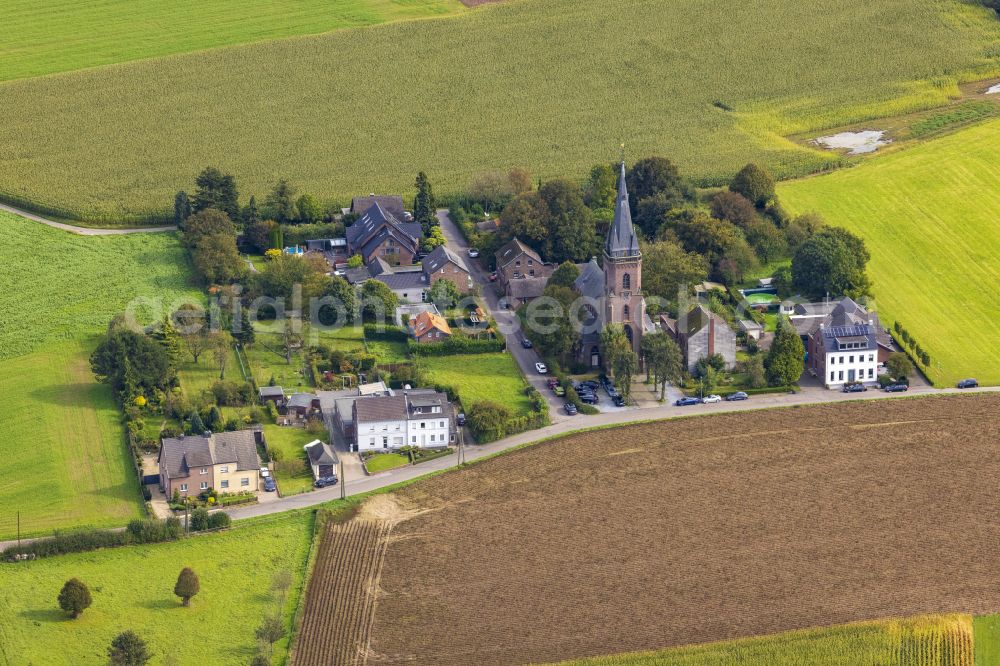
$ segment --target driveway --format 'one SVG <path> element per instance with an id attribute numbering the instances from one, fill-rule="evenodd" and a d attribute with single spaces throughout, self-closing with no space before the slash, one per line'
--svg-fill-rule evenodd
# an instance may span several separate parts
<path id="1" fill-rule="evenodd" d="M 490 314 L 497 323 L 499 333 L 504 335 L 508 350 L 517 362 L 527 380 L 547 399 L 550 409 L 550 418 L 554 423 L 573 418 L 566 415 L 563 409 L 565 401 L 556 397 L 546 385 L 549 376 L 539 374 L 535 368 L 535 363 L 542 361 L 541 357 L 532 349 L 525 349 L 521 343 L 523 337 L 520 332 L 520 323 L 515 313 L 501 307 L 493 285 L 489 280 L 489 273 L 481 267 L 481 263 L 468 257 L 469 245 L 449 216 L 447 210 L 437 210 L 437 217 L 448 247 L 460 257 L 469 273 L 480 287 L 483 300 Z"/>
<path id="2" fill-rule="evenodd" d="M 177 226 L 167 226 L 132 228 L 112 228 L 106 229 L 81 227 L 53 221 L 35 214 L 4 204 L 0 204 L 0 210 L 55 228 L 80 235 L 89 236 L 121 235 L 139 233 L 156 233 L 177 231 Z"/>

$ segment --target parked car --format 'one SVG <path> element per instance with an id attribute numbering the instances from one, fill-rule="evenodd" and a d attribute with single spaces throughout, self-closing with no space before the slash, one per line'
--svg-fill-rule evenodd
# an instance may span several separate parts
<path id="1" fill-rule="evenodd" d="M 544 363 L 536 362 L 535 367 L 536 371 L 540 374 L 547 374 L 547 367 Z"/>
<path id="2" fill-rule="evenodd" d="M 576 406 L 572 403 L 567 402 L 564 406 L 565 411 L 567 415 L 574 415 L 578 414 L 578 410 Z"/>
<path id="3" fill-rule="evenodd" d="M 675 401 L 675 406 L 689 406 L 694 405 L 701 404 L 701 399 L 694 397 L 685 397 L 679 399 Z"/>
<path id="4" fill-rule="evenodd" d="M 587 394 L 585 395 L 581 395 L 580 398 L 581 401 L 587 404 L 594 405 L 598 403 L 598 400 L 595 394 Z"/>
<path id="5" fill-rule="evenodd" d="M 566 394 L 566 390 L 562 386 L 557 384 L 552 389 L 554 393 L 557 397 L 564 397 Z"/>
<path id="6" fill-rule="evenodd" d="M 481 255 L 480 254 L 479 250 L 476 248 L 469 248 L 468 252 L 468 256 L 471 258 L 477 258 Z"/>
<path id="7" fill-rule="evenodd" d="M 970 388 L 975 388 L 979 387 L 977 379 L 963 379 L 957 383 L 957 388 L 961 389 Z"/>
<path id="8" fill-rule="evenodd" d="M 546 380 L 546 384 L 548 388 L 553 389 L 559 384 L 559 382 L 557 378 L 552 377 Z"/>
<path id="9" fill-rule="evenodd" d="M 528 339 L 526 338 L 522 338 L 521 340 L 521 344 L 523 348 L 527 349 L 531 349 L 533 347 L 533 343 Z"/>
<path id="10" fill-rule="evenodd" d="M 616 406 L 620 407 L 625 405 L 625 400 L 621 395 L 616 393 L 612 398 L 615 405 Z"/>
<path id="11" fill-rule="evenodd" d="M 884 390 L 887 392 L 904 392 L 908 390 L 908 385 L 904 384 L 891 384 L 886 386 Z"/>
<path id="12" fill-rule="evenodd" d="M 864 392 L 868 390 L 864 384 L 858 383 L 852 384 L 845 384 L 842 390 L 845 393 L 849 393 Z"/>
<path id="13" fill-rule="evenodd" d="M 459 413 L 457 416 L 457 425 L 461 427 L 465 426 L 466 424 L 466 415 L 463 413 Z"/>
<path id="14" fill-rule="evenodd" d="M 722 400 L 721 396 L 716 394 L 712 394 L 703 398 L 702 402 L 706 404 L 711 404 L 721 402 Z"/>
<path id="15" fill-rule="evenodd" d="M 334 485 L 337 483 L 337 478 L 334 474 L 333 476 L 320 477 L 315 481 L 314 486 L 318 488 L 321 488 Z"/>
<path id="16" fill-rule="evenodd" d="M 739 401 L 746 400 L 750 397 L 748 394 L 742 391 L 738 391 L 726 396 L 725 401 Z"/>
<path id="17" fill-rule="evenodd" d="M 580 385 L 591 389 L 595 391 L 600 387 L 600 383 L 595 380 L 587 380 L 580 382 Z"/>
<path id="18" fill-rule="evenodd" d="M 261 477 L 266 479 L 270 476 L 270 472 L 268 468 L 266 467 L 262 467 L 259 472 Z"/>
<path id="19" fill-rule="evenodd" d="M 264 477 L 264 490 L 267 492 L 275 492 L 277 488 L 276 487 L 276 483 L 273 477 L 269 476 Z"/>

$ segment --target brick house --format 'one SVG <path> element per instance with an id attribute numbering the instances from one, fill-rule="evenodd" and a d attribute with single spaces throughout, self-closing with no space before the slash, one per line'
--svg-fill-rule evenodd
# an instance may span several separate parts
<path id="1" fill-rule="evenodd" d="M 219 492 L 257 491 L 260 462 L 256 446 L 264 441 L 260 430 L 243 430 L 234 432 L 212 433 L 208 432 L 201 436 L 184 436 L 162 439 L 158 460 L 160 475 L 160 484 L 168 498 L 172 496 L 175 490 L 182 496 L 194 496 L 209 489 L 214 489 Z"/>
<path id="2" fill-rule="evenodd" d="M 441 342 L 451 337 L 452 332 L 448 323 L 441 315 L 428 311 L 417 313 L 410 321 L 408 327 L 409 332 L 418 343 Z"/>
<path id="3" fill-rule="evenodd" d="M 419 243 L 422 236 L 422 231 L 419 223 L 403 222 L 375 201 L 358 220 L 346 229 L 346 238 L 349 255 L 359 254 L 366 266 L 378 256 L 390 265 L 411 265 L 419 250 Z"/>
<path id="4" fill-rule="evenodd" d="M 495 260 L 498 286 L 513 306 L 520 305 L 540 296 L 555 267 L 542 261 L 537 252 L 516 238 L 514 238 L 499 249 L 495 254 Z"/>
<path id="5" fill-rule="evenodd" d="M 436 248 L 425 257 L 422 262 L 422 271 L 425 278 L 425 283 L 430 287 L 439 280 L 447 280 L 453 283 L 461 294 L 470 293 L 473 287 L 473 280 L 460 257 L 443 245 Z"/>
<path id="6" fill-rule="evenodd" d="M 724 359 L 727 368 L 735 367 L 736 360 L 736 334 L 729 326 L 725 319 L 699 304 L 690 310 L 686 315 L 675 321 L 664 316 L 660 317 L 661 327 L 676 340 L 684 355 L 685 366 L 689 372 L 694 372 L 698 360 L 718 354 Z"/>

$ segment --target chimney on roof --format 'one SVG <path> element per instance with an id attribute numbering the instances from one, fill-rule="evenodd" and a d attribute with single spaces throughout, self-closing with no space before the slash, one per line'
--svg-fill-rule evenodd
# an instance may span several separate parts
<path id="1" fill-rule="evenodd" d="M 212 434 L 212 431 L 208 430 L 207 430 L 205 431 L 204 431 L 203 435 L 207 440 L 207 438 L 211 438 Z"/>

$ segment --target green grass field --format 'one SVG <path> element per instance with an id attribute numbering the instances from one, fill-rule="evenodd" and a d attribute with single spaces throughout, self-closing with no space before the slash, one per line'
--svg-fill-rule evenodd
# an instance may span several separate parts
<path id="1" fill-rule="evenodd" d="M 138 486 L 126 450 L 119 414 L 109 389 L 93 380 L 88 357 L 111 317 L 138 295 L 170 302 L 202 298 L 187 286 L 188 266 L 179 242 L 169 234 L 86 238 L 53 229 L 0 212 L 4 241 L 0 246 L 0 372 L 0 428 L 0 540 L 15 536 L 16 512 L 20 512 L 22 535 L 45 534 L 58 527 L 120 525 L 141 513 Z"/>
<path id="2" fill-rule="evenodd" d="M 973 618 L 975 661 L 975 665 L 984 665 L 1000 663 L 1000 615 L 977 616 Z"/>
<path id="3" fill-rule="evenodd" d="M 185 353 L 183 361 L 178 369 L 178 376 L 182 387 L 189 396 L 193 397 L 210 388 L 220 379 L 220 367 L 213 354 L 210 350 L 201 356 L 198 363 L 194 363 L 190 355 Z M 244 379 L 235 349 L 231 349 L 228 355 L 225 371 L 225 381 L 242 382 Z"/>
<path id="4" fill-rule="evenodd" d="M 308 491 L 313 488 L 313 479 L 311 469 L 307 463 L 307 458 L 303 447 L 317 438 L 328 442 L 329 437 L 312 435 L 304 429 L 267 424 L 263 428 L 270 452 L 278 451 L 282 461 L 276 463 L 272 462 L 269 466 L 273 470 L 277 484 L 282 495 L 290 495 Z"/>
<path id="5" fill-rule="evenodd" d="M 303 372 L 305 364 L 304 358 L 301 351 L 292 352 L 290 365 L 284 356 L 281 335 L 257 332 L 254 344 L 244 350 L 251 371 L 259 386 L 265 386 L 273 383 L 286 389 L 286 393 L 311 390 Z"/>
<path id="6" fill-rule="evenodd" d="M 831 666 L 972 666 L 972 619 L 966 615 L 944 615 L 868 622 L 807 630 L 696 646 L 673 648 L 652 652 L 626 654 L 563 662 L 558 666 L 798 666 L 802 665 Z"/>
<path id="7" fill-rule="evenodd" d="M 486 400 L 509 406 L 518 416 L 531 413 L 531 403 L 523 392 L 527 384 L 512 356 L 506 353 L 493 353 L 489 354 L 459 355 L 436 357 L 423 357 L 416 361 L 429 383 L 454 387 L 465 409 L 473 403 Z"/>
<path id="8" fill-rule="evenodd" d="M 245 199 L 254 192 L 260 201 L 279 176 L 322 199 L 344 201 L 362 191 L 410 191 L 417 171 L 426 170 L 440 195 L 466 188 L 471 175 L 486 169 L 525 166 L 538 177 L 583 176 L 591 165 L 615 159 L 624 140 L 630 160 L 653 153 L 671 156 L 689 176 L 720 183 L 751 158 L 768 163 L 778 175 L 800 175 L 839 158 L 783 138 L 793 134 L 936 106 L 959 94 L 956 82 L 1000 73 L 1000 21 L 986 9 L 960 0 L 821 0 L 804 4 L 796 0 L 663 2 L 659 0 L 521 0 L 438 19 L 399 22 L 308 37 L 271 41 L 0 84 L 5 114 L 0 133 L 0 191 L 9 201 L 27 201 L 47 213 L 113 224 L 166 215 L 178 188 L 191 189 L 194 175 L 209 163 L 234 172 Z M 115 114 L 107 113 L 107 99 L 115 99 Z"/>
<path id="9" fill-rule="evenodd" d="M 71 0 L 4 0 L 5 32 L 0 37 L 0 81 L 23 78 L 223 46 L 298 35 L 306 35 L 391 21 L 449 14 L 463 9 L 458 0 L 255 0 L 241 2 L 234 0 L 176 0 L 166 3 L 149 0 L 105 0 L 101 2 L 75 2 Z"/>
<path id="10" fill-rule="evenodd" d="M 373 474 L 407 465 L 409 464 L 409 457 L 405 455 L 397 453 L 384 453 L 375 455 L 370 458 L 366 461 L 365 465 L 369 473 Z"/>
<path id="11" fill-rule="evenodd" d="M 107 647 L 115 634 L 130 628 L 146 640 L 155 657 L 149 664 L 163 664 L 171 656 L 176 664 L 212 664 L 242 666 L 250 662 L 257 642 L 253 633 L 266 615 L 281 612 L 288 627 L 300 594 L 311 536 L 311 516 L 297 511 L 238 523 L 230 530 L 171 543 L 131 547 L 69 555 L 0 567 L 0 665 L 23 666 L 30 664 L 94 666 L 107 664 Z M 89 585 L 94 603 L 77 620 L 70 620 L 59 609 L 55 599 L 65 580 L 76 576 Z M 200 577 L 201 591 L 186 609 L 172 592 L 178 573 L 183 566 L 191 566 Z M 292 571 L 294 581 L 283 607 L 268 593 L 273 575 L 279 570 Z M 287 649 L 287 638 L 276 644 L 276 664 L 281 663 Z"/>
<path id="12" fill-rule="evenodd" d="M 903 151 L 892 153 L 849 170 L 779 185 L 779 197 L 791 211 L 819 211 L 830 224 L 845 227 L 864 238 L 873 258 L 869 266 L 879 313 L 886 326 L 899 319 L 932 358 L 931 378 L 937 386 L 951 385 L 964 376 L 974 377 L 987 384 L 1000 384 L 1000 304 L 995 291 L 1000 282 L 1000 227 L 996 222 L 996 211 L 1000 209 L 1000 121 L 992 121 Z"/>

